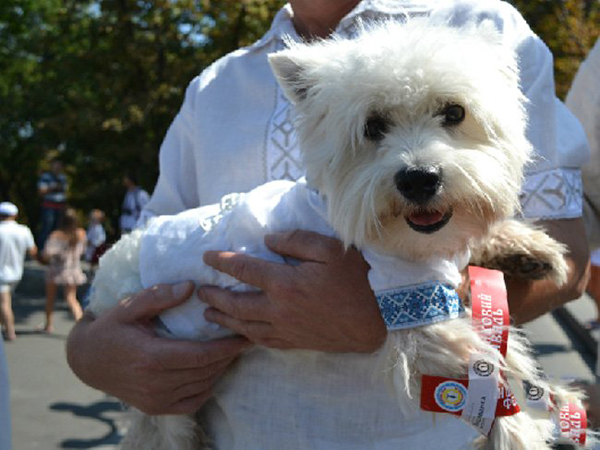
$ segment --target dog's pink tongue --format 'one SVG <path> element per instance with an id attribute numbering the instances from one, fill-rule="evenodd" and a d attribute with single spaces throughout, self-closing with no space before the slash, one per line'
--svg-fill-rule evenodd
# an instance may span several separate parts
<path id="1" fill-rule="evenodd" d="M 441 221 L 443 218 L 443 213 L 435 211 L 437 212 L 422 212 L 411 214 L 408 219 L 413 223 L 417 225 L 425 225 L 423 226 L 434 224 Z"/>

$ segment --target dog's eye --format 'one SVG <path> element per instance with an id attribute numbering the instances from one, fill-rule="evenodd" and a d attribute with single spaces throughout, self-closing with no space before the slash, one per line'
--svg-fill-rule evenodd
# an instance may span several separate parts
<path id="1" fill-rule="evenodd" d="M 443 109 L 442 114 L 444 118 L 443 125 L 446 126 L 452 126 L 456 125 L 460 123 L 464 120 L 465 116 L 465 109 L 461 106 L 457 104 L 452 104 L 447 106 Z"/>
<path id="2" fill-rule="evenodd" d="M 387 120 L 380 116 L 376 115 L 369 118 L 367 120 L 364 127 L 364 136 L 368 139 L 374 141 L 379 141 L 383 139 L 389 128 L 389 124 Z"/>

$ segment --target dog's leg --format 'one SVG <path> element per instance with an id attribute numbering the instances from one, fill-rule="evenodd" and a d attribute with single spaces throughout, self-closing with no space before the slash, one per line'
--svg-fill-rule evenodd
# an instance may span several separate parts
<path id="1" fill-rule="evenodd" d="M 193 415 L 178 415 L 150 416 L 132 408 L 129 418 L 129 428 L 121 444 L 120 450 L 210 450 L 205 435 Z"/>
<path id="2" fill-rule="evenodd" d="M 474 243 L 471 247 L 471 264 L 493 269 L 499 270 L 512 277 L 527 279 L 535 279 L 550 278 L 559 285 L 565 284 L 567 278 L 568 268 L 563 256 L 566 251 L 564 246 L 546 234 L 541 228 L 516 220 L 507 220 L 493 225 L 488 235 L 480 242 Z"/>

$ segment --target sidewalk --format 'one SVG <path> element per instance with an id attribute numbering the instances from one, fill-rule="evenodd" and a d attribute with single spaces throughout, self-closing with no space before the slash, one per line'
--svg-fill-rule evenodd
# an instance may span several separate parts
<path id="1" fill-rule="evenodd" d="M 91 449 L 116 450 L 120 439 L 119 422 L 123 414 L 121 406 L 118 401 L 84 385 L 73 375 L 66 363 L 64 349 L 67 335 L 73 323 L 69 310 L 59 294 L 55 310 L 55 332 L 51 335 L 37 332 L 35 328 L 44 323 L 43 267 L 29 261 L 23 280 L 15 293 L 13 304 L 16 318 L 17 341 L 4 343 L 8 361 L 11 392 L 13 450 Z"/>
<path id="2" fill-rule="evenodd" d="M 28 263 L 25 276 L 17 291 L 14 301 L 18 339 L 12 343 L 5 343 L 10 375 L 13 435 L 13 450 L 93 449 L 116 450 L 121 435 L 119 428 L 123 413 L 118 401 L 84 385 L 70 372 L 65 360 L 64 348 L 66 339 L 73 322 L 67 307 L 60 297 L 55 310 L 55 333 L 51 335 L 36 332 L 36 328 L 44 320 L 43 267 L 33 263 Z M 594 382 L 594 373 L 596 340 L 589 336 L 587 344 L 583 336 L 590 334 L 581 325 L 595 316 L 592 300 L 585 296 L 560 311 L 546 315 L 528 324 L 524 327 L 529 334 L 542 366 L 550 378 L 576 378 Z"/>

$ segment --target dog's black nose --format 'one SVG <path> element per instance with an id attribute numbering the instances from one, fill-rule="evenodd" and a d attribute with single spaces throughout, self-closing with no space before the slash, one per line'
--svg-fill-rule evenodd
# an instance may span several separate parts
<path id="1" fill-rule="evenodd" d="M 441 168 L 433 166 L 425 166 L 423 167 L 418 167 L 404 168 L 397 172 L 394 178 L 395 183 L 398 190 L 406 199 L 419 204 L 425 203 L 438 193 L 442 184 L 442 172 Z"/>

